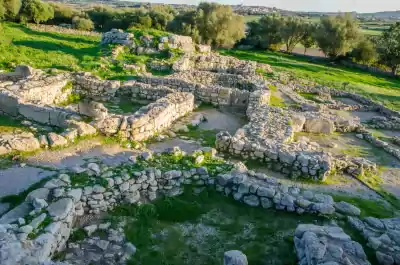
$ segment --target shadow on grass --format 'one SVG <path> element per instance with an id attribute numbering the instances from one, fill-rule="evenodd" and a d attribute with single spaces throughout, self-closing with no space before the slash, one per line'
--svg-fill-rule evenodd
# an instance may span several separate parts
<path id="1" fill-rule="evenodd" d="M 31 41 L 25 40 L 27 41 L 17 41 L 13 42 L 14 45 L 19 46 L 23 46 L 41 50 L 47 52 L 55 51 L 56 52 L 60 52 L 71 55 L 75 57 L 80 60 L 83 60 L 84 56 L 87 56 L 100 57 L 100 51 L 98 47 L 94 47 L 77 49 L 64 44 L 56 43 L 48 41 Z"/>
<path id="2" fill-rule="evenodd" d="M 75 36 L 71 34 L 66 34 L 37 31 L 20 24 L 10 23 L 9 22 L 8 27 L 20 30 L 29 35 L 33 35 L 51 38 L 64 41 L 78 42 L 82 43 L 93 44 L 97 44 L 100 42 L 97 40 L 91 40 L 87 39 L 90 37 L 86 36 L 81 36 L 77 35 Z"/>

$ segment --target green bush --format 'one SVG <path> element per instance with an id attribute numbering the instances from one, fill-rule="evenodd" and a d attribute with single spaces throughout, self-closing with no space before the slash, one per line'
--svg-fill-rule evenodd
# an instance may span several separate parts
<path id="1" fill-rule="evenodd" d="M 94 28 L 94 23 L 89 19 L 78 17 L 74 17 L 73 21 L 72 22 L 74 28 L 79 30 L 92 31 Z"/>

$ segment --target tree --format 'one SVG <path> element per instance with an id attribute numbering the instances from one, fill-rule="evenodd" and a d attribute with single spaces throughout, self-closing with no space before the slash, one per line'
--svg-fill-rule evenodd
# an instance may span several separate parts
<path id="1" fill-rule="evenodd" d="M 21 6 L 21 0 L 2 0 L 3 2 L 3 7 L 5 11 L 4 17 L 9 20 L 14 20 L 17 16 L 20 10 Z"/>
<path id="2" fill-rule="evenodd" d="M 92 31 L 94 28 L 94 24 L 90 19 L 79 17 L 74 17 L 72 21 L 72 24 L 75 29 L 88 31 Z"/>
<path id="3" fill-rule="evenodd" d="M 307 50 L 308 49 L 312 47 L 316 44 L 316 41 L 314 37 L 315 29 L 315 25 L 311 23 L 307 24 L 305 24 L 305 32 L 300 42 L 303 45 L 304 49 L 304 55 L 306 54 Z"/>
<path id="4" fill-rule="evenodd" d="M 349 51 L 354 43 L 357 41 L 359 35 L 357 22 L 352 18 L 350 14 L 344 15 L 339 15 L 335 17 L 330 16 L 326 16 L 322 17 L 320 22 L 316 30 L 315 37 L 317 43 L 320 49 L 328 56 L 333 58 L 337 58 L 338 56 L 343 55 Z"/>
<path id="5" fill-rule="evenodd" d="M 248 23 L 249 31 L 248 29 L 248 34 L 246 38 L 245 43 L 264 49 L 279 50 L 283 43 L 282 34 L 281 30 L 284 26 L 284 20 L 281 16 L 277 14 L 272 14 L 274 15 L 269 15 L 261 17 L 258 21 L 255 21 Z"/>
<path id="6" fill-rule="evenodd" d="M 196 10 L 189 10 L 176 15 L 175 17 L 167 26 L 167 31 L 168 31 L 181 35 L 191 36 L 194 41 L 198 42 L 200 41 L 199 36 L 199 31 L 196 24 L 196 14 L 197 14 Z"/>
<path id="7" fill-rule="evenodd" d="M 196 13 L 196 23 L 199 34 L 199 38 L 201 42 L 211 45 L 214 47 L 232 47 L 235 43 L 237 41 L 244 37 L 245 33 L 244 17 L 233 13 L 231 6 L 221 5 L 214 3 L 208 3 L 204 2 L 199 4 Z"/>
<path id="8" fill-rule="evenodd" d="M 2 20 L 6 17 L 5 16 L 6 11 L 3 4 L 3 0 L 0 0 L 0 20 Z"/>
<path id="9" fill-rule="evenodd" d="M 355 61 L 363 64 L 370 65 L 376 61 L 378 56 L 377 55 L 376 48 L 371 41 L 364 39 L 358 43 L 356 47 L 352 50 L 351 54 Z"/>
<path id="10" fill-rule="evenodd" d="M 20 13 L 20 17 L 22 22 L 28 22 L 32 21 L 38 24 L 41 22 L 45 22 L 50 19 L 54 17 L 54 10 L 51 5 L 47 4 L 49 3 L 42 2 L 39 0 L 23 0 Z"/>
<path id="11" fill-rule="evenodd" d="M 104 29 L 106 23 L 113 24 L 117 24 L 112 22 L 111 21 L 116 18 L 115 17 L 115 13 L 110 7 L 106 6 L 96 6 L 86 12 L 89 17 L 94 23 L 96 28 L 100 29 Z"/>
<path id="12" fill-rule="evenodd" d="M 78 16 L 78 17 L 83 15 L 81 12 L 70 7 L 59 3 L 51 3 L 52 8 L 53 6 L 54 12 L 54 16 L 52 20 L 47 22 L 53 24 L 61 24 L 65 23 L 67 24 L 71 24 L 74 17 Z"/>
<path id="13" fill-rule="evenodd" d="M 283 41 L 284 42 L 286 47 L 286 51 L 291 53 L 295 47 L 303 38 L 306 32 L 306 25 L 304 20 L 298 17 L 288 17 L 284 19 L 283 20 L 283 26 L 280 31 L 281 36 Z"/>
<path id="14" fill-rule="evenodd" d="M 391 26 L 390 29 L 384 32 L 379 42 L 379 46 L 380 46 L 378 50 L 380 59 L 383 63 L 390 67 L 393 75 L 396 75 L 398 69 L 400 64 L 400 22 L 398 22 Z"/>

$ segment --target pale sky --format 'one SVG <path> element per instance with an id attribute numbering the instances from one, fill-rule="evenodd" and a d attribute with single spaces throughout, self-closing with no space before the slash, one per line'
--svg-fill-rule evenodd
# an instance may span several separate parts
<path id="1" fill-rule="evenodd" d="M 391 11 L 400 10 L 400 0 L 214 0 L 213 2 L 217 2 L 225 4 L 239 4 L 243 1 L 243 5 L 259 5 L 295 11 L 310 11 L 333 12 L 339 11 L 344 12 L 355 11 L 365 13 L 383 11 Z M 146 0 L 150 2 L 156 2 L 182 4 L 193 4 L 197 5 L 201 0 Z"/>

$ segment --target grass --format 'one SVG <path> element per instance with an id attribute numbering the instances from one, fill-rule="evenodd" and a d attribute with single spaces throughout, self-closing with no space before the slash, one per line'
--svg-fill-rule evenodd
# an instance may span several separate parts
<path id="1" fill-rule="evenodd" d="M 370 216 L 378 218 L 389 218 L 393 217 L 393 213 L 392 209 L 388 209 L 388 208 L 382 201 L 372 200 L 368 200 L 357 197 L 348 196 L 344 195 L 332 195 L 333 199 L 337 202 L 344 201 L 354 205 L 360 209 L 361 211 L 361 217 L 366 217 Z"/>
<path id="2" fill-rule="evenodd" d="M 366 157 L 369 155 L 369 151 L 368 150 L 364 148 L 359 146 L 353 145 L 354 146 L 349 146 L 341 150 L 342 153 L 351 157 Z"/>
<path id="3" fill-rule="evenodd" d="M 286 105 L 284 101 L 285 100 L 273 93 L 270 97 L 270 106 L 272 106 L 282 108 L 286 107 Z"/>
<path id="4" fill-rule="evenodd" d="M 262 17 L 259 15 L 248 15 L 244 16 L 244 19 L 245 23 L 256 21 L 260 19 Z"/>
<path id="5" fill-rule="evenodd" d="M 12 133 L 18 131 L 30 131 L 28 127 L 21 124 L 21 121 L 20 121 L 9 116 L 1 115 L 0 116 L 0 133 Z"/>
<path id="6" fill-rule="evenodd" d="M 339 89 L 343 89 L 343 83 L 348 82 L 346 90 L 357 93 L 383 103 L 388 107 L 396 110 L 400 110 L 400 98 L 399 94 L 400 88 L 400 79 L 377 74 L 373 74 L 368 72 L 353 68 L 348 67 L 331 65 L 325 59 L 318 62 L 310 62 L 307 58 L 275 52 L 263 51 L 220 50 L 220 54 L 234 56 L 240 59 L 251 60 L 262 63 L 270 64 L 276 72 L 285 72 L 296 78 L 311 80 L 321 84 Z"/>
<path id="7" fill-rule="evenodd" d="M 125 233 L 127 240 L 133 243 L 137 248 L 137 253 L 133 256 L 128 264 L 165 264 L 184 265 L 188 264 L 197 265 L 203 264 L 212 265 L 220 264 L 225 251 L 233 249 L 239 249 L 245 253 L 250 264 L 262 264 L 266 260 L 274 264 L 296 264 L 297 260 L 293 248 L 293 233 L 299 222 L 303 223 L 320 222 L 322 218 L 309 215 L 298 216 L 294 218 L 293 214 L 281 211 L 267 210 L 260 208 L 253 208 L 236 202 L 232 199 L 221 195 L 211 188 L 206 188 L 199 194 L 194 193 L 189 186 L 182 196 L 157 201 L 151 205 L 136 206 L 132 205 L 123 205 L 114 209 L 110 214 L 115 218 L 126 217 L 130 221 L 125 228 Z"/>
<path id="8" fill-rule="evenodd" d="M 203 146 L 214 147 L 216 139 L 216 134 L 220 131 L 216 130 L 210 130 L 200 129 L 198 126 L 194 126 L 188 125 L 189 132 L 180 131 L 176 133 L 177 135 L 186 137 L 197 140 L 201 140 Z"/>
<path id="9" fill-rule="evenodd" d="M 57 104 L 59 106 L 67 106 L 73 104 L 75 104 L 81 101 L 82 99 L 81 95 L 80 94 L 72 93 L 68 95 L 66 100 Z"/>
<path id="10" fill-rule="evenodd" d="M 312 93 L 300 93 L 298 94 L 308 100 L 315 101 L 316 101 L 316 99 L 317 95 Z"/>
<path id="11" fill-rule="evenodd" d="M 77 229 L 71 233 L 71 235 L 69 239 L 70 242 L 76 242 L 83 241 L 86 237 L 86 233 L 83 228 L 79 228 Z"/>
<path id="12" fill-rule="evenodd" d="M 85 36 L 51 32 L 42 32 L 31 29 L 23 25 L 9 22 L 4 22 L 0 24 L 0 69 L 12 71 L 17 64 L 27 64 L 35 68 L 44 69 L 52 68 L 69 71 L 85 71 L 90 72 L 104 79 L 113 79 L 126 80 L 132 78 L 132 72 L 124 69 L 121 62 L 112 63 L 104 54 L 110 54 L 112 46 L 100 46 L 100 36 Z M 143 56 L 144 61 L 147 56 Z"/>

